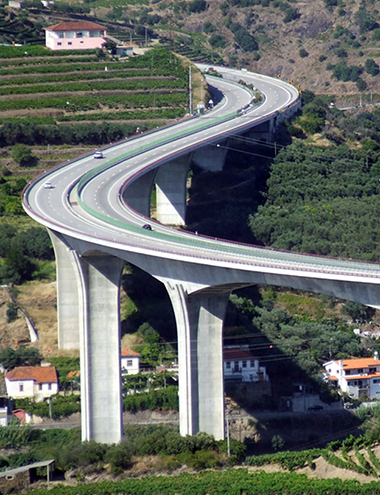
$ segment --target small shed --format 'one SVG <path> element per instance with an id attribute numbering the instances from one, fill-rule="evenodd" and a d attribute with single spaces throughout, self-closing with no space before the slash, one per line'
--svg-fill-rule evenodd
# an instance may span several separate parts
<path id="1" fill-rule="evenodd" d="M 53 465 L 55 461 L 55 459 L 38 462 L 17 468 L 1 472 L 0 473 L 0 493 L 18 492 L 22 490 L 27 489 L 35 482 L 41 478 L 37 476 L 37 469 L 46 467 L 46 478 L 47 482 L 52 480 Z"/>

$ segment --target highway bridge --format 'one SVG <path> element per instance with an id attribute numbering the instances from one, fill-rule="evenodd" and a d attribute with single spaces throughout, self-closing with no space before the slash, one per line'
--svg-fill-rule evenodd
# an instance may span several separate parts
<path id="1" fill-rule="evenodd" d="M 377 307 L 379 301 L 380 265 L 283 252 L 204 237 L 177 230 L 172 226 L 185 225 L 186 199 L 186 181 L 191 162 L 209 170 L 222 169 L 230 137 L 254 130 L 257 136 L 270 141 L 277 125 L 294 114 L 300 106 L 298 91 L 292 86 L 277 79 L 231 69 L 217 68 L 224 78 L 207 77 L 208 84 L 223 97 L 211 112 L 110 146 L 103 150 L 104 158 L 96 161 L 92 154 L 80 157 L 38 177 L 27 186 L 23 196 L 23 206 L 30 216 L 47 227 L 53 242 L 57 261 L 58 341 L 61 349 L 80 348 L 81 365 L 82 439 L 116 444 L 122 437 L 122 407 L 120 363 L 120 281 L 125 261 L 146 271 L 165 285 L 173 306 L 178 331 L 180 431 L 183 435 L 205 431 L 219 439 L 224 438 L 224 395 L 222 357 L 222 326 L 229 294 L 235 289 L 254 284 L 269 284 L 323 293 Z M 236 83 L 241 79 L 253 84 L 264 95 L 261 104 L 251 106 L 252 91 Z M 149 220 L 151 188 L 156 186 L 158 223 Z M 153 231 L 141 228 L 146 222 L 153 226 Z"/>

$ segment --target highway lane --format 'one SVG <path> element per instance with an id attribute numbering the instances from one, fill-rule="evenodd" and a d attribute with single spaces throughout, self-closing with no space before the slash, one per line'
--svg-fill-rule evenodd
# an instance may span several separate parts
<path id="1" fill-rule="evenodd" d="M 75 162 L 50 173 L 33 183 L 25 192 L 24 202 L 29 204 L 28 213 L 42 223 L 54 230 L 97 243 L 116 246 L 128 251 L 136 251 L 161 257 L 175 258 L 184 261 L 208 264 L 210 262 L 235 268 L 237 263 L 241 269 L 252 270 L 254 266 L 259 270 L 288 269 L 303 271 L 352 274 L 356 277 L 380 277 L 380 265 L 315 257 L 275 251 L 230 243 L 184 233 L 156 224 L 154 233 L 140 228 L 147 221 L 120 201 L 119 193 L 123 187 L 133 187 L 133 181 L 139 176 L 173 158 L 205 144 L 218 145 L 220 141 L 228 136 L 241 132 L 252 120 L 259 119 L 292 103 L 297 97 L 296 89 L 280 81 L 264 76 L 228 69 L 220 69 L 233 83 L 223 79 L 207 79 L 225 96 L 213 111 L 201 117 L 179 123 L 175 126 L 120 143 L 105 149 L 103 160 L 95 160 L 92 155 L 80 158 Z M 250 92 L 235 85 L 240 78 L 253 85 L 264 94 L 264 101 L 233 120 L 217 124 L 214 119 L 234 113 L 249 103 L 252 96 Z M 108 165 L 106 170 L 100 172 L 88 181 L 81 191 L 80 199 L 87 207 L 85 211 L 75 205 L 75 196 L 71 192 L 73 183 L 100 163 Z M 44 189 L 43 184 L 48 179 L 52 181 L 55 189 Z M 213 127 L 200 129 L 203 124 L 213 122 Z M 184 137 L 178 136 L 182 132 L 192 132 Z M 128 158 L 126 154 L 139 154 Z M 153 147 L 144 152 L 146 146 Z M 161 144 L 165 139 L 171 141 Z"/>

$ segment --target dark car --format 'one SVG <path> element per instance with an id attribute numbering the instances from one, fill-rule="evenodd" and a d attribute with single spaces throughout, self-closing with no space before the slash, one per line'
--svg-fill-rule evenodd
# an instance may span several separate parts
<path id="1" fill-rule="evenodd" d="M 152 230 L 152 229 L 151 225 L 148 224 L 144 224 L 142 228 L 148 230 Z"/>
<path id="2" fill-rule="evenodd" d="M 319 405 L 312 405 L 314 406 L 310 406 L 308 409 L 308 411 L 316 411 L 323 410 L 323 406 Z"/>

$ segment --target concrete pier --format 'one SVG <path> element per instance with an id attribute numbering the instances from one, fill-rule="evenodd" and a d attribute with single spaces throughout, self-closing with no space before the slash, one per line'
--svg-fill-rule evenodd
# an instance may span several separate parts
<path id="1" fill-rule="evenodd" d="M 166 286 L 173 305 L 177 325 L 178 339 L 179 387 L 180 429 L 181 435 L 193 435 L 200 431 L 206 432 L 213 435 L 217 439 L 224 439 L 224 391 L 223 368 L 222 337 L 223 322 L 229 294 L 217 294 L 207 291 L 203 291 L 189 295 L 181 284 L 175 285 L 167 284 Z"/>
<path id="2" fill-rule="evenodd" d="M 120 284 L 124 261 L 118 258 L 103 254 L 89 256 L 85 258 L 75 254 L 75 259 L 79 277 L 80 323 L 81 410 L 82 436 L 83 441 L 94 439 L 98 442 L 110 444 L 120 442 L 123 434 L 122 411 L 120 344 Z"/>
<path id="3" fill-rule="evenodd" d="M 157 205 L 157 220 L 167 225 L 185 225 L 186 201 L 186 184 L 190 162 L 190 155 L 186 154 L 164 164 L 158 169 L 155 177 Z"/>

